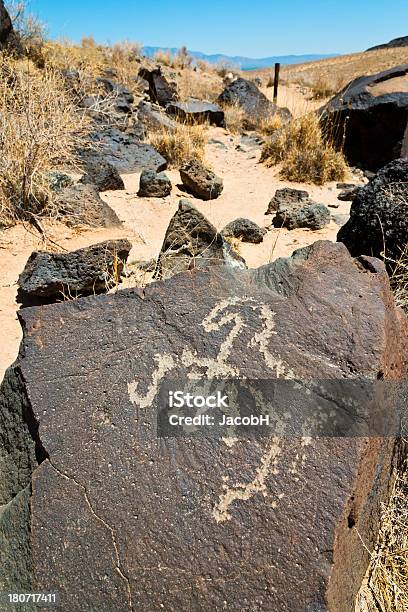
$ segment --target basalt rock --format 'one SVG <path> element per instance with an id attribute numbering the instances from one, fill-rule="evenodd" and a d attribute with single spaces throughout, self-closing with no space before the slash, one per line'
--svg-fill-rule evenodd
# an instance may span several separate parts
<path id="1" fill-rule="evenodd" d="M 380 170 L 376 176 L 365 186 L 359 190 L 352 203 L 349 220 L 338 233 L 337 240 L 343 242 L 354 256 L 365 254 L 381 257 L 385 250 L 387 258 L 387 266 L 391 271 L 394 267 L 394 262 L 400 258 L 408 242 L 408 159 L 400 159 L 392 162 Z"/>
<path id="2" fill-rule="evenodd" d="M 324 205 L 310 201 L 296 205 L 279 207 L 273 220 L 274 227 L 286 227 L 291 230 L 298 228 L 308 228 L 313 230 L 317 230 L 321 229 L 330 223 L 330 210 Z"/>
<path id="3" fill-rule="evenodd" d="M 80 182 L 84 184 L 92 184 L 101 192 L 111 190 L 125 190 L 125 185 L 116 167 L 107 162 L 100 161 L 97 163 L 89 163 L 86 169 L 86 174 L 82 177 Z"/>
<path id="4" fill-rule="evenodd" d="M 149 94 L 151 101 L 158 104 L 163 107 L 165 107 L 172 102 L 178 99 L 176 84 L 168 81 L 162 73 L 161 67 L 158 67 L 152 70 L 145 68 L 141 68 L 139 72 L 139 77 L 145 80 L 149 85 Z"/>
<path id="5" fill-rule="evenodd" d="M 141 101 L 138 106 L 137 117 L 140 122 L 149 130 L 156 131 L 167 131 L 172 132 L 176 130 L 178 126 L 177 122 L 165 114 L 163 110 L 157 105 L 153 105 L 150 103 L 145 101 Z"/>
<path id="6" fill-rule="evenodd" d="M 182 121 L 190 124 L 203 123 L 208 123 L 220 127 L 225 127 L 225 119 L 224 112 L 218 105 L 192 98 L 184 102 L 174 102 L 168 105 L 167 112 Z"/>
<path id="7" fill-rule="evenodd" d="M 350 396 L 326 394 L 327 386 L 381 378 L 389 382 L 406 376 L 406 319 L 395 307 L 383 264 L 371 258 L 352 259 L 344 245 L 321 241 L 294 254 L 291 258 L 276 261 L 257 270 L 232 270 L 226 266 L 180 274 L 147 287 L 23 310 L 19 315 L 25 332 L 17 363 L 8 371 L 0 393 L 0 492 L 0 504 L 6 504 L 0 519 L 0 533 L 5 535 L 0 571 L 2 591 L 28 592 L 59 591 L 61 601 L 56 610 L 195 610 L 218 610 L 228 606 L 232 610 L 317 611 L 352 610 L 375 544 L 382 502 L 387 502 L 399 449 L 393 437 L 376 436 L 314 437 L 282 435 L 282 431 L 259 436 L 215 437 L 205 429 L 192 435 L 158 438 L 159 384 L 164 380 L 198 380 L 213 385 L 231 376 L 244 380 L 269 380 L 299 388 L 297 381 L 314 381 L 321 388 L 316 397 L 328 402 L 329 414 L 342 418 L 350 414 Z"/>
<path id="8" fill-rule="evenodd" d="M 141 197 L 157 197 L 161 198 L 169 195 L 172 189 L 172 185 L 170 180 L 164 172 L 158 173 L 153 171 L 145 170 L 141 173 L 138 195 Z"/>
<path id="9" fill-rule="evenodd" d="M 167 168 L 167 160 L 153 147 L 147 143 L 141 142 L 140 138 L 141 134 L 135 135 L 124 132 L 114 127 L 97 130 L 91 136 L 92 141 L 95 145 L 95 149 L 86 149 L 81 152 L 82 159 L 87 163 L 97 164 L 101 162 L 107 162 L 114 166 L 119 172 L 124 173 L 137 172 L 145 169 L 152 170 L 159 172 Z"/>
<path id="10" fill-rule="evenodd" d="M 73 298 L 94 293 L 106 292 L 114 284 L 118 282 L 132 246 L 127 239 L 118 239 L 104 242 L 66 253 L 57 253 L 41 251 L 34 251 L 30 256 L 18 280 L 20 301 L 26 306 L 41 303 L 48 303 L 59 300 L 65 296 Z"/>
<path id="11" fill-rule="evenodd" d="M 242 78 L 238 78 L 228 85 L 220 95 L 218 101 L 220 104 L 237 105 L 243 109 L 246 117 L 246 123 L 248 128 L 259 126 L 262 121 L 268 119 L 274 115 L 278 115 L 284 121 L 289 121 L 291 118 L 291 112 L 286 108 L 280 108 L 270 101 L 258 88 L 254 82 Z"/>
<path id="12" fill-rule="evenodd" d="M 156 278 L 168 278 L 180 272 L 193 269 L 224 265 L 245 268 L 245 261 L 234 252 L 229 244 L 210 222 L 187 200 L 182 199 L 179 203 L 178 209 L 169 223 L 158 260 L 155 273 Z"/>
<path id="13" fill-rule="evenodd" d="M 227 224 L 221 232 L 224 237 L 234 237 L 240 239 L 244 242 L 254 243 L 256 244 L 262 242 L 267 230 L 259 226 L 254 222 L 248 219 L 243 218 L 239 218 Z"/>
<path id="14" fill-rule="evenodd" d="M 283 188 L 277 190 L 272 198 L 269 203 L 268 208 L 265 214 L 274 214 L 280 207 L 298 205 L 301 203 L 309 202 L 309 195 L 307 191 L 290 188 Z"/>
<path id="15" fill-rule="evenodd" d="M 84 184 L 78 183 L 60 190 L 55 198 L 55 204 L 58 210 L 59 214 L 63 216 L 67 225 L 75 227 L 76 226 L 86 225 L 92 227 L 113 227 L 122 225 L 119 218 L 109 205 L 101 198 L 96 187 L 90 184 Z"/>
<path id="16" fill-rule="evenodd" d="M 23 50 L 20 38 L 14 29 L 12 21 L 8 12 L 6 8 L 3 0 L 0 0 L 0 49 L 4 50 L 6 49 L 11 50 L 15 53 L 21 54 Z"/>
<path id="17" fill-rule="evenodd" d="M 351 82 L 321 110 L 321 121 L 324 128 L 329 130 L 338 146 L 342 147 L 350 165 L 373 171 L 377 171 L 386 164 L 402 155 L 404 139 L 408 121 L 408 63 L 374 75 L 359 77 Z"/>
<path id="18" fill-rule="evenodd" d="M 198 198 L 205 200 L 210 200 L 218 198 L 221 194 L 223 189 L 223 180 L 213 172 L 204 166 L 203 163 L 196 159 L 191 159 L 180 168 L 180 176 L 183 183 L 192 194 Z"/>

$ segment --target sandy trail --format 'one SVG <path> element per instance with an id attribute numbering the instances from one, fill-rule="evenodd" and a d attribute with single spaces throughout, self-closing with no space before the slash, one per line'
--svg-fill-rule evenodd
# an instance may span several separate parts
<path id="1" fill-rule="evenodd" d="M 59 224 L 47 224 L 48 236 L 64 249 L 72 250 L 112 238 L 128 237 L 133 246 L 128 263 L 157 257 L 169 222 L 177 207 L 181 197 L 188 198 L 220 231 L 228 222 L 240 217 L 249 218 L 263 227 L 270 227 L 271 217 L 264 214 L 270 199 L 278 188 L 289 186 L 306 189 L 314 200 L 326 204 L 340 204 L 332 212 L 337 215 L 348 215 L 350 203 L 337 201 L 338 191 L 333 183 L 320 188 L 279 181 L 277 168 L 269 169 L 258 163 L 260 151 L 242 142 L 240 136 L 232 136 L 220 128 L 209 128 L 208 133 L 209 142 L 206 152 L 206 161 L 224 180 L 224 191 L 217 200 L 206 202 L 195 199 L 181 190 L 179 173 L 175 170 L 166 171 L 174 186 L 171 196 L 162 199 L 137 197 L 139 173 L 123 175 L 126 191 L 107 192 L 101 195 L 123 221 L 123 227 L 99 230 L 74 231 Z M 17 279 L 32 251 L 45 248 L 37 234 L 19 225 L 0 233 L 0 323 L 1 331 L 0 380 L 5 370 L 16 358 L 22 334 L 17 317 L 18 306 L 15 301 L 17 290 Z M 322 239 L 335 240 L 339 226 L 333 221 L 321 231 L 274 229 L 269 230 L 263 242 L 258 245 L 240 243 L 240 252 L 249 266 L 253 268 L 283 256 L 288 256 L 296 249 Z M 55 246 L 49 244 L 45 246 L 55 251 Z M 127 287 L 131 279 L 126 279 Z"/>

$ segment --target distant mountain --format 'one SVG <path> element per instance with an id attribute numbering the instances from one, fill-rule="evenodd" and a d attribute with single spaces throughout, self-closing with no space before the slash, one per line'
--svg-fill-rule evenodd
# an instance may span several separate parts
<path id="1" fill-rule="evenodd" d="M 408 36 L 403 36 L 405 37 L 401 37 L 393 39 L 390 42 L 371 47 L 371 48 L 367 49 L 367 51 L 377 50 L 381 49 L 390 48 L 396 48 L 401 47 L 408 46 Z"/>
<path id="2" fill-rule="evenodd" d="M 230 64 L 239 69 L 246 70 L 265 68 L 273 65 L 274 63 L 279 62 L 282 64 L 293 64 L 309 62 L 336 56 L 338 54 L 314 54 L 296 55 L 274 56 L 263 58 L 251 58 L 239 56 L 229 56 L 222 54 L 207 54 L 189 50 L 189 54 L 195 58 L 206 61 L 212 64 L 217 64 L 221 62 L 225 62 Z M 142 53 L 148 57 L 153 57 L 157 51 L 161 50 L 175 54 L 179 50 L 176 48 L 165 48 L 146 46 L 142 48 Z"/>

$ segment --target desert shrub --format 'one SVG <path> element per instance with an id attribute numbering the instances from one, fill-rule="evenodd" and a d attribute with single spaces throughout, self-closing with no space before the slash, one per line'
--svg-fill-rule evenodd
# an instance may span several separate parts
<path id="1" fill-rule="evenodd" d="M 160 49 L 156 51 L 154 55 L 154 59 L 156 62 L 165 66 L 174 67 L 174 63 L 175 61 L 174 57 L 169 50 L 160 50 Z"/>
<path id="2" fill-rule="evenodd" d="M 32 221 L 44 215 L 54 216 L 52 193 L 46 173 L 59 165 L 73 162 L 75 158 L 75 149 L 83 143 L 88 127 L 87 119 L 81 114 L 66 90 L 59 74 L 51 69 L 38 70 L 32 63 L 26 61 L 15 61 L 4 55 L 0 55 L 0 225 L 9 225 L 20 220 Z"/>
<path id="3" fill-rule="evenodd" d="M 179 167 L 185 162 L 192 158 L 203 159 L 205 150 L 205 126 L 201 125 L 190 125 L 181 123 L 173 129 L 164 128 L 150 134 L 149 141 L 166 159 L 171 167 Z"/>
<path id="4" fill-rule="evenodd" d="M 38 18 L 27 11 L 26 2 L 22 0 L 11 0 L 5 4 L 9 14 L 15 31 L 16 31 L 23 50 L 26 55 L 39 66 L 43 66 L 43 58 L 42 51 L 46 36 L 46 27 Z"/>
<path id="5" fill-rule="evenodd" d="M 237 104 L 229 104 L 222 107 L 224 111 L 226 128 L 232 133 L 237 134 L 241 133 L 244 129 L 245 117 L 245 113 L 243 109 Z"/>
<path id="6" fill-rule="evenodd" d="M 272 136 L 276 131 L 282 128 L 283 122 L 281 117 L 277 114 L 272 114 L 269 116 L 261 119 L 260 128 L 261 132 L 266 135 Z"/>
<path id="7" fill-rule="evenodd" d="M 177 80 L 179 96 L 181 100 L 186 100 L 191 97 L 209 101 L 215 101 L 223 88 L 222 80 L 213 72 L 204 72 L 195 71 L 191 68 L 186 68 L 180 72 L 180 74 Z"/>
<path id="8" fill-rule="evenodd" d="M 326 98 L 334 96 L 338 90 L 335 85 L 331 84 L 328 80 L 321 75 L 319 75 L 314 82 L 310 85 L 312 99 L 317 100 Z"/>
<path id="9" fill-rule="evenodd" d="M 332 144 L 323 136 L 317 114 L 311 113 L 295 119 L 275 131 L 263 148 L 261 159 L 269 167 L 281 163 L 281 177 L 290 181 L 314 183 L 320 185 L 326 182 L 336 180 L 344 180 L 347 172 L 347 165 L 343 153 L 335 150 Z"/>
<path id="10" fill-rule="evenodd" d="M 393 270 L 390 280 L 392 289 L 394 293 L 396 304 L 402 308 L 408 313 L 408 244 L 407 244 L 396 261 L 387 261 L 392 264 Z"/>
<path id="11" fill-rule="evenodd" d="M 216 73 L 222 78 L 224 78 L 230 73 L 235 71 L 236 67 L 230 62 L 226 60 L 220 60 L 217 65 L 216 63 L 215 69 Z"/>

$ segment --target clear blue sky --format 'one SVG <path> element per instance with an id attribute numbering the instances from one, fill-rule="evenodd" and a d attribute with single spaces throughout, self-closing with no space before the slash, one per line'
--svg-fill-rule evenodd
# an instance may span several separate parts
<path id="1" fill-rule="evenodd" d="M 398 36 L 408 35 L 408 0 L 124 0 L 29 0 L 28 8 L 47 24 L 49 34 L 54 38 L 68 38 L 77 42 L 85 35 L 93 35 L 98 42 L 111 43 L 126 39 L 153 46 L 176 47 L 186 44 L 191 50 L 254 57 L 310 53 L 344 53 L 358 51 Z"/>

